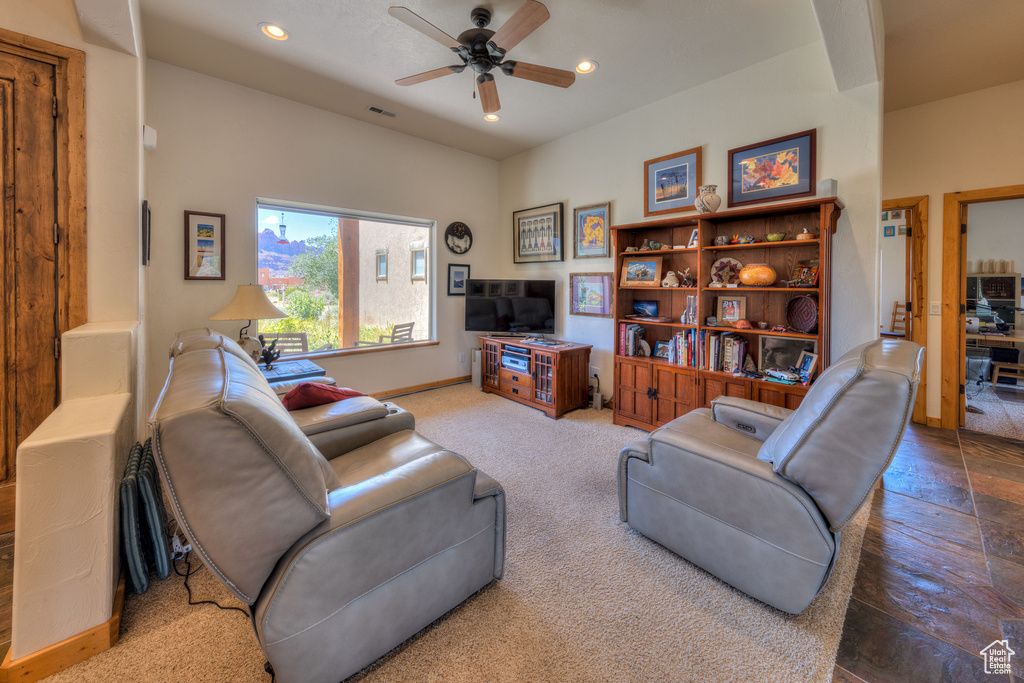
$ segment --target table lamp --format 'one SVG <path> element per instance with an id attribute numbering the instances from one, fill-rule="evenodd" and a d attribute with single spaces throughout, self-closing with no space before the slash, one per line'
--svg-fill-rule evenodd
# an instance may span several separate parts
<path id="1" fill-rule="evenodd" d="M 212 321 L 237 321 L 246 320 L 247 324 L 240 329 L 238 344 L 258 363 L 262 352 L 262 345 L 258 339 L 253 339 L 246 334 L 253 320 L 266 319 L 276 319 L 288 317 L 287 313 L 281 311 L 270 301 L 261 285 L 250 285 L 238 285 L 234 298 L 224 308 L 208 319 Z"/>

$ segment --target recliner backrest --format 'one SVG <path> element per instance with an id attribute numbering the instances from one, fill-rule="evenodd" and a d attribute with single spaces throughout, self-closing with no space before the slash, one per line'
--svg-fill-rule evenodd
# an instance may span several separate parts
<path id="1" fill-rule="evenodd" d="M 833 532 L 841 530 L 861 507 L 894 456 L 912 412 L 923 358 L 923 349 L 910 341 L 879 339 L 854 348 L 825 370 L 810 388 L 799 407 L 780 424 L 759 450 L 758 458 L 772 463 L 776 472 L 801 486 L 815 501 L 828 521 Z"/>
<path id="2" fill-rule="evenodd" d="M 188 351 L 172 359 L 169 376 L 151 418 L 154 451 L 176 518 L 207 565 L 229 589 L 243 601 L 252 605 L 280 557 L 305 533 L 328 518 L 327 493 L 330 466 L 308 440 L 259 373 L 242 360 L 220 348 Z"/>
<path id="3" fill-rule="evenodd" d="M 176 336 L 170 347 L 169 354 L 172 359 L 182 354 L 197 350 L 220 348 L 226 352 L 235 356 L 244 361 L 254 369 L 258 371 L 258 364 L 239 346 L 237 342 L 220 333 L 205 327 L 180 331 Z"/>

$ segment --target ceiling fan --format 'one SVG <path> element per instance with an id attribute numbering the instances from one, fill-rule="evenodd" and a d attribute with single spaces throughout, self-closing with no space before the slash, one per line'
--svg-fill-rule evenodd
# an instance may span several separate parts
<path id="1" fill-rule="evenodd" d="M 444 67 L 397 80 L 395 84 L 403 86 L 412 85 L 455 73 L 461 73 L 467 66 L 477 73 L 477 85 L 484 113 L 493 114 L 501 108 L 492 70 L 496 68 L 506 75 L 545 84 L 566 88 L 575 82 L 575 74 L 569 71 L 504 59 L 507 53 L 547 20 L 550 15 L 545 5 L 535 0 L 527 0 L 497 32 L 485 28 L 491 20 L 491 11 L 480 6 L 472 10 L 471 19 L 475 27 L 462 32 L 456 39 L 405 7 L 391 6 L 388 11 L 390 15 L 449 48 L 460 57 L 462 64 Z"/>

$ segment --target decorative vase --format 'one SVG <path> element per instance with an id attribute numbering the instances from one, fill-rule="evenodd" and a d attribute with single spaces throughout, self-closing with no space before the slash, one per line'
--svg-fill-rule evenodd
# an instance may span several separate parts
<path id="1" fill-rule="evenodd" d="M 775 284 L 777 277 L 776 271 L 767 264 L 760 263 L 746 265 L 739 271 L 739 278 L 741 283 L 748 286 L 765 287 Z"/>
<path id="2" fill-rule="evenodd" d="M 699 187 L 699 195 L 694 201 L 695 206 L 700 213 L 714 213 L 721 205 L 721 198 L 715 192 L 718 185 L 707 185 Z"/>

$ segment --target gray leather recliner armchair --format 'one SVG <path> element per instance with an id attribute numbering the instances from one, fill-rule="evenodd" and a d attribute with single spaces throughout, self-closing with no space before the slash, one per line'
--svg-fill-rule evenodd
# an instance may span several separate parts
<path id="1" fill-rule="evenodd" d="M 412 418 L 390 417 L 378 407 L 367 406 L 374 418 L 348 425 L 343 413 L 318 450 L 289 413 L 253 364 L 217 343 L 173 354 L 170 373 L 151 419 L 155 454 L 173 514 L 206 566 L 249 610 L 260 645 L 282 683 L 334 683 L 356 673 L 503 574 L 505 527 L 502 486 L 459 456 L 403 427 Z"/>
<path id="2" fill-rule="evenodd" d="M 912 342 L 880 339 L 852 349 L 819 376 L 795 411 L 737 398 L 717 398 L 710 409 L 696 409 L 652 432 L 647 439 L 623 448 L 619 462 L 620 518 L 632 528 L 757 599 L 791 614 L 802 613 L 826 583 L 838 553 L 842 531 L 864 504 L 893 457 L 912 413 L 924 351 Z"/>

